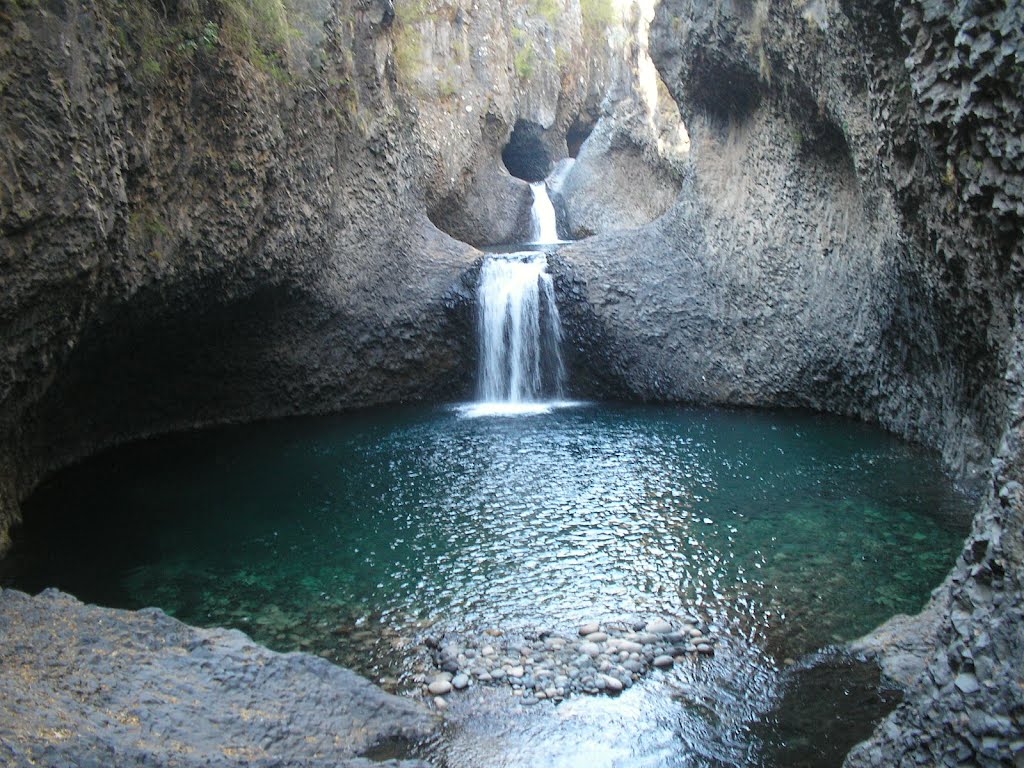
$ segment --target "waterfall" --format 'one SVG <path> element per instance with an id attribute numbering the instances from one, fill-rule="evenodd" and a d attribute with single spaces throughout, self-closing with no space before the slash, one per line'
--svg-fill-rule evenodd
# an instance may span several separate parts
<path id="1" fill-rule="evenodd" d="M 563 389 L 564 371 L 560 348 L 562 334 L 551 275 L 547 271 L 547 258 L 543 253 L 527 252 L 486 258 L 481 269 L 478 293 L 480 357 L 479 395 L 483 402 L 516 404 L 536 402 L 543 396 L 560 398 Z"/>
<path id="2" fill-rule="evenodd" d="M 542 181 L 530 184 L 533 195 L 533 201 L 531 210 L 532 228 L 532 243 L 537 244 L 553 244 L 561 242 L 557 230 L 557 220 L 555 210 L 548 193 L 546 183 Z"/>

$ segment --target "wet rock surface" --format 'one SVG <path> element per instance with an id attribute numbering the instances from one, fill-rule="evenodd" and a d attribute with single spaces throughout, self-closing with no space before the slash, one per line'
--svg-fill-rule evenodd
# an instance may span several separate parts
<path id="1" fill-rule="evenodd" d="M 278 654 L 259 646 L 239 631 L 194 629 L 152 609 L 132 613 L 88 606 L 52 589 L 34 598 L 6 589 L 0 595 L 0 762 L 7 766 L 52 765 L 101 766 L 352 766 L 425 766 L 420 761 L 372 761 L 359 756 L 385 748 L 388 743 L 416 741 L 430 735 L 438 721 L 419 703 L 387 694 L 354 673 L 304 653 Z"/>
<path id="2" fill-rule="evenodd" d="M 712 657 L 716 640 L 706 624 L 695 617 L 686 617 L 675 626 L 662 619 L 630 623 L 616 622 L 585 624 L 576 634 L 545 630 L 509 635 L 498 629 L 487 630 L 481 637 L 452 636 L 428 637 L 424 646 L 429 652 L 431 666 L 415 674 L 412 681 L 421 685 L 426 696 L 437 696 L 465 690 L 476 686 L 509 687 L 524 707 L 545 700 L 558 702 L 579 694 L 618 694 L 657 669 L 669 669 L 676 663 L 698 663 L 700 657 Z"/>

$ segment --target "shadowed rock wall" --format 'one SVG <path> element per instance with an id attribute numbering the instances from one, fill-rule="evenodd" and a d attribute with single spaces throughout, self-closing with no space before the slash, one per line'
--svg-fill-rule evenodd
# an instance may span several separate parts
<path id="1" fill-rule="evenodd" d="M 677 205 L 660 219 L 639 230 L 591 238 L 562 251 L 560 283 L 580 300 L 568 317 L 575 365 L 585 371 L 597 348 L 607 351 L 592 379 L 594 391 L 645 398 L 809 407 L 855 415 L 940 449 L 951 469 L 982 479 L 989 489 L 962 557 L 926 612 L 864 645 L 901 662 L 908 699 L 849 761 L 856 765 L 1007 764 L 1022 757 L 1024 643 L 1021 630 L 1022 521 L 1019 370 L 1024 168 L 1019 114 L 1024 98 L 1024 45 L 1020 4 L 826 2 L 788 3 L 663 0 L 652 28 L 652 54 L 683 115 L 692 140 L 689 167 Z"/>
<path id="2" fill-rule="evenodd" d="M 290 2 L 287 20 L 257 15 L 276 13 L 274 3 L 135 4 L 118 0 L 59 0 L 6 6 L 0 14 L 0 123 L 6 150 L 0 158 L 0 483 L 0 551 L 23 497 L 46 471 L 106 445 L 165 430 L 402 400 L 459 398 L 470 392 L 474 357 L 472 292 L 462 280 L 480 253 L 438 231 L 426 216 L 443 202 L 456 232 L 477 243 L 515 236 L 530 205 L 529 188 L 500 168 L 500 152 L 520 114 L 563 130 L 588 97 L 591 57 L 582 36 L 579 3 L 560 11 L 559 62 L 535 52 L 531 77 L 517 76 L 512 62 L 527 46 L 539 46 L 552 22 L 530 21 L 528 38 L 512 36 L 526 10 L 518 5 L 465 10 L 445 2 Z"/>

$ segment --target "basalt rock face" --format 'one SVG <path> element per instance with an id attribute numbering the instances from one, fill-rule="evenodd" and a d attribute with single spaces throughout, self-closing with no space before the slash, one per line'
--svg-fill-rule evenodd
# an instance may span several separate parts
<path id="1" fill-rule="evenodd" d="M 427 216 L 445 207 L 451 231 L 474 243 L 518 239 L 525 230 L 531 196 L 528 186 L 501 168 L 500 152 L 520 116 L 542 122 L 564 144 L 565 128 L 591 96 L 587 76 L 597 59 L 584 46 L 579 4 L 569 4 L 559 20 L 561 55 L 540 55 L 547 22 L 523 22 L 524 5 L 465 9 L 440 2 L 423 8 L 415 2 L 290 2 L 288 22 L 247 16 L 231 4 L 135 4 L 116 0 L 9 5 L 0 12 L 0 122 L 5 151 L 0 164 L 0 552 L 23 497 L 46 471 L 109 444 L 172 429 L 405 400 L 461 398 L 472 390 L 473 298 L 461 278 L 481 255 L 437 229 Z M 516 56 L 531 50 L 532 77 L 516 75 Z"/>
<path id="2" fill-rule="evenodd" d="M 469 389 L 461 364 L 472 314 L 458 297 L 458 278 L 479 254 L 435 230 L 423 214 L 421 174 L 410 145 L 414 137 L 381 52 L 389 32 L 368 18 L 346 25 L 326 17 L 318 64 L 255 65 L 224 40 L 203 40 L 209 26 L 227 39 L 228 21 L 155 17 L 153 31 L 131 26 L 123 15 L 147 10 L 86 2 L 17 9 L 0 19 L 9 29 L 0 42 L 0 68 L 5 73 L 3 186 L 0 198 L 0 266 L 4 281 L 0 353 L 0 476 L 4 481 L 0 544 L 16 514 L 16 502 L 46 470 L 109 443 L 169 429 L 429 396 Z M 183 40 L 148 60 L 146 33 Z"/>
<path id="3" fill-rule="evenodd" d="M 1020 397 L 1010 406 L 1011 419 L 993 464 L 981 507 L 957 564 L 920 617 L 898 617 L 855 645 L 854 650 L 881 659 L 884 669 L 907 685 L 904 702 L 876 731 L 871 739 L 857 746 L 846 759 L 846 766 L 960 765 L 997 766 L 1019 763 L 1024 755 L 1024 546 L 1021 535 L 1024 522 L 1024 397 Z M 1024 335 L 1019 332 L 1006 379 L 1020 392 L 1024 392 Z M 919 648 L 921 637 L 929 638 L 926 648 Z M 895 662 L 897 670 L 885 669 Z"/>
<path id="4" fill-rule="evenodd" d="M 414 97 L 424 170 L 431 191 L 427 201 L 429 217 L 440 229 L 473 246 L 523 242 L 529 234 L 530 191 L 526 182 L 543 179 L 557 161 L 567 156 L 566 134 L 579 117 L 595 110 L 604 92 L 610 52 L 607 41 L 589 32 L 578 0 L 541 7 L 527 2 L 461 4 L 442 2 L 425 14 L 409 13 L 399 41 L 411 35 L 417 42 L 399 73 Z M 400 4 L 397 25 L 404 14 Z"/>
<path id="5" fill-rule="evenodd" d="M 1003 383 L 1019 280 L 1010 276 L 1010 263 L 1021 261 L 1020 216 L 1009 203 L 998 210 L 980 203 L 967 180 L 947 175 L 947 157 L 979 151 L 961 128 L 942 138 L 931 124 L 930 92 L 922 83 L 937 78 L 903 62 L 912 48 L 903 38 L 912 22 L 901 25 L 904 10 L 822 2 L 803 4 L 668 2 L 661 4 L 652 29 L 652 55 L 685 118 L 691 137 L 691 173 L 672 218 L 655 233 L 636 236 L 665 242 L 665 258 L 649 257 L 654 275 L 660 265 L 669 289 L 637 311 L 662 314 L 643 327 L 665 341 L 638 349 L 657 358 L 647 368 L 671 371 L 669 388 L 725 402 L 803 404 L 873 419 L 898 432 L 941 448 L 951 467 L 980 471 L 995 447 L 1007 419 L 1007 386 Z M 1010 107 L 993 110 L 990 103 L 1004 90 L 1020 92 L 1019 76 L 1003 66 L 1002 75 L 963 86 L 962 124 L 1002 113 L 1001 129 L 990 128 L 991 137 L 1015 133 Z M 1002 175 L 1002 196 L 1015 195 L 1010 171 Z M 992 200 L 994 174 L 978 182 Z M 617 297 L 614 311 L 627 315 L 627 299 Z M 591 301 L 612 304 L 597 288 Z M 629 280 L 611 291 L 630 291 Z M 920 12 L 907 5 L 907 19 Z"/>
<path id="6" fill-rule="evenodd" d="M 354 673 L 307 654 L 270 652 L 236 630 L 202 630 L 189 627 L 153 608 L 133 613 L 88 606 L 52 589 L 35 598 L 10 590 L 0 591 L 0 687 L 6 715 L 0 722 L 0 761 L 11 768 L 34 765 L 119 766 L 281 766 L 311 768 L 390 766 L 394 768 L 426 768 L 422 761 L 373 761 L 361 755 L 398 742 L 413 742 L 432 733 L 436 718 L 418 703 L 385 693 Z"/>
<path id="7" fill-rule="evenodd" d="M 551 189 L 552 197 L 562 214 L 562 223 L 569 237 L 578 239 L 601 233 L 638 227 L 651 222 L 671 208 L 679 194 L 684 164 L 689 147 L 689 139 L 675 103 L 665 88 L 648 54 L 648 37 L 653 5 L 645 3 L 643 8 L 636 4 L 627 25 L 629 41 L 611 67 L 611 83 L 601 104 L 600 116 L 567 172 L 559 175 Z"/>
<path id="8" fill-rule="evenodd" d="M 1020 112 L 1024 97 L 1024 44 L 1019 5 L 927 3 L 744 3 L 664 0 L 652 28 L 652 55 L 682 112 L 692 141 L 690 162 L 678 202 L 663 218 L 638 230 L 593 238 L 563 250 L 564 280 L 581 298 L 571 321 L 575 359 L 584 365 L 593 339 L 601 339 L 609 354 L 597 389 L 648 398 L 809 407 L 859 416 L 940 449 L 951 469 L 984 479 L 989 489 L 963 556 L 922 617 L 907 622 L 911 635 L 931 641 L 893 645 L 910 674 L 907 700 L 850 760 L 854 764 L 1005 764 L 1021 758 L 1023 643 L 1020 630 L 1022 561 L 1019 371 L 1022 247 Z"/>

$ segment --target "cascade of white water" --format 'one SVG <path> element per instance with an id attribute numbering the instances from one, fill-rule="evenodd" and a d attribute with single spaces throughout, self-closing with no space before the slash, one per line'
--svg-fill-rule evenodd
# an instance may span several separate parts
<path id="1" fill-rule="evenodd" d="M 564 368 L 560 353 L 561 329 L 551 276 L 547 271 L 547 259 L 543 253 L 529 252 L 487 258 L 482 265 L 478 292 L 480 345 L 480 399 L 484 401 L 516 403 L 535 401 L 545 394 L 557 397 L 562 394 Z"/>
<path id="2" fill-rule="evenodd" d="M 532 242 L 536 244 L 553 244 L 561 242 L 558 235 L 556 213 L 548 192 L 546 182 L 532 182 L 531 187 L 533 194 L 533 201 L 531 210 L 532 228 Z"/>

